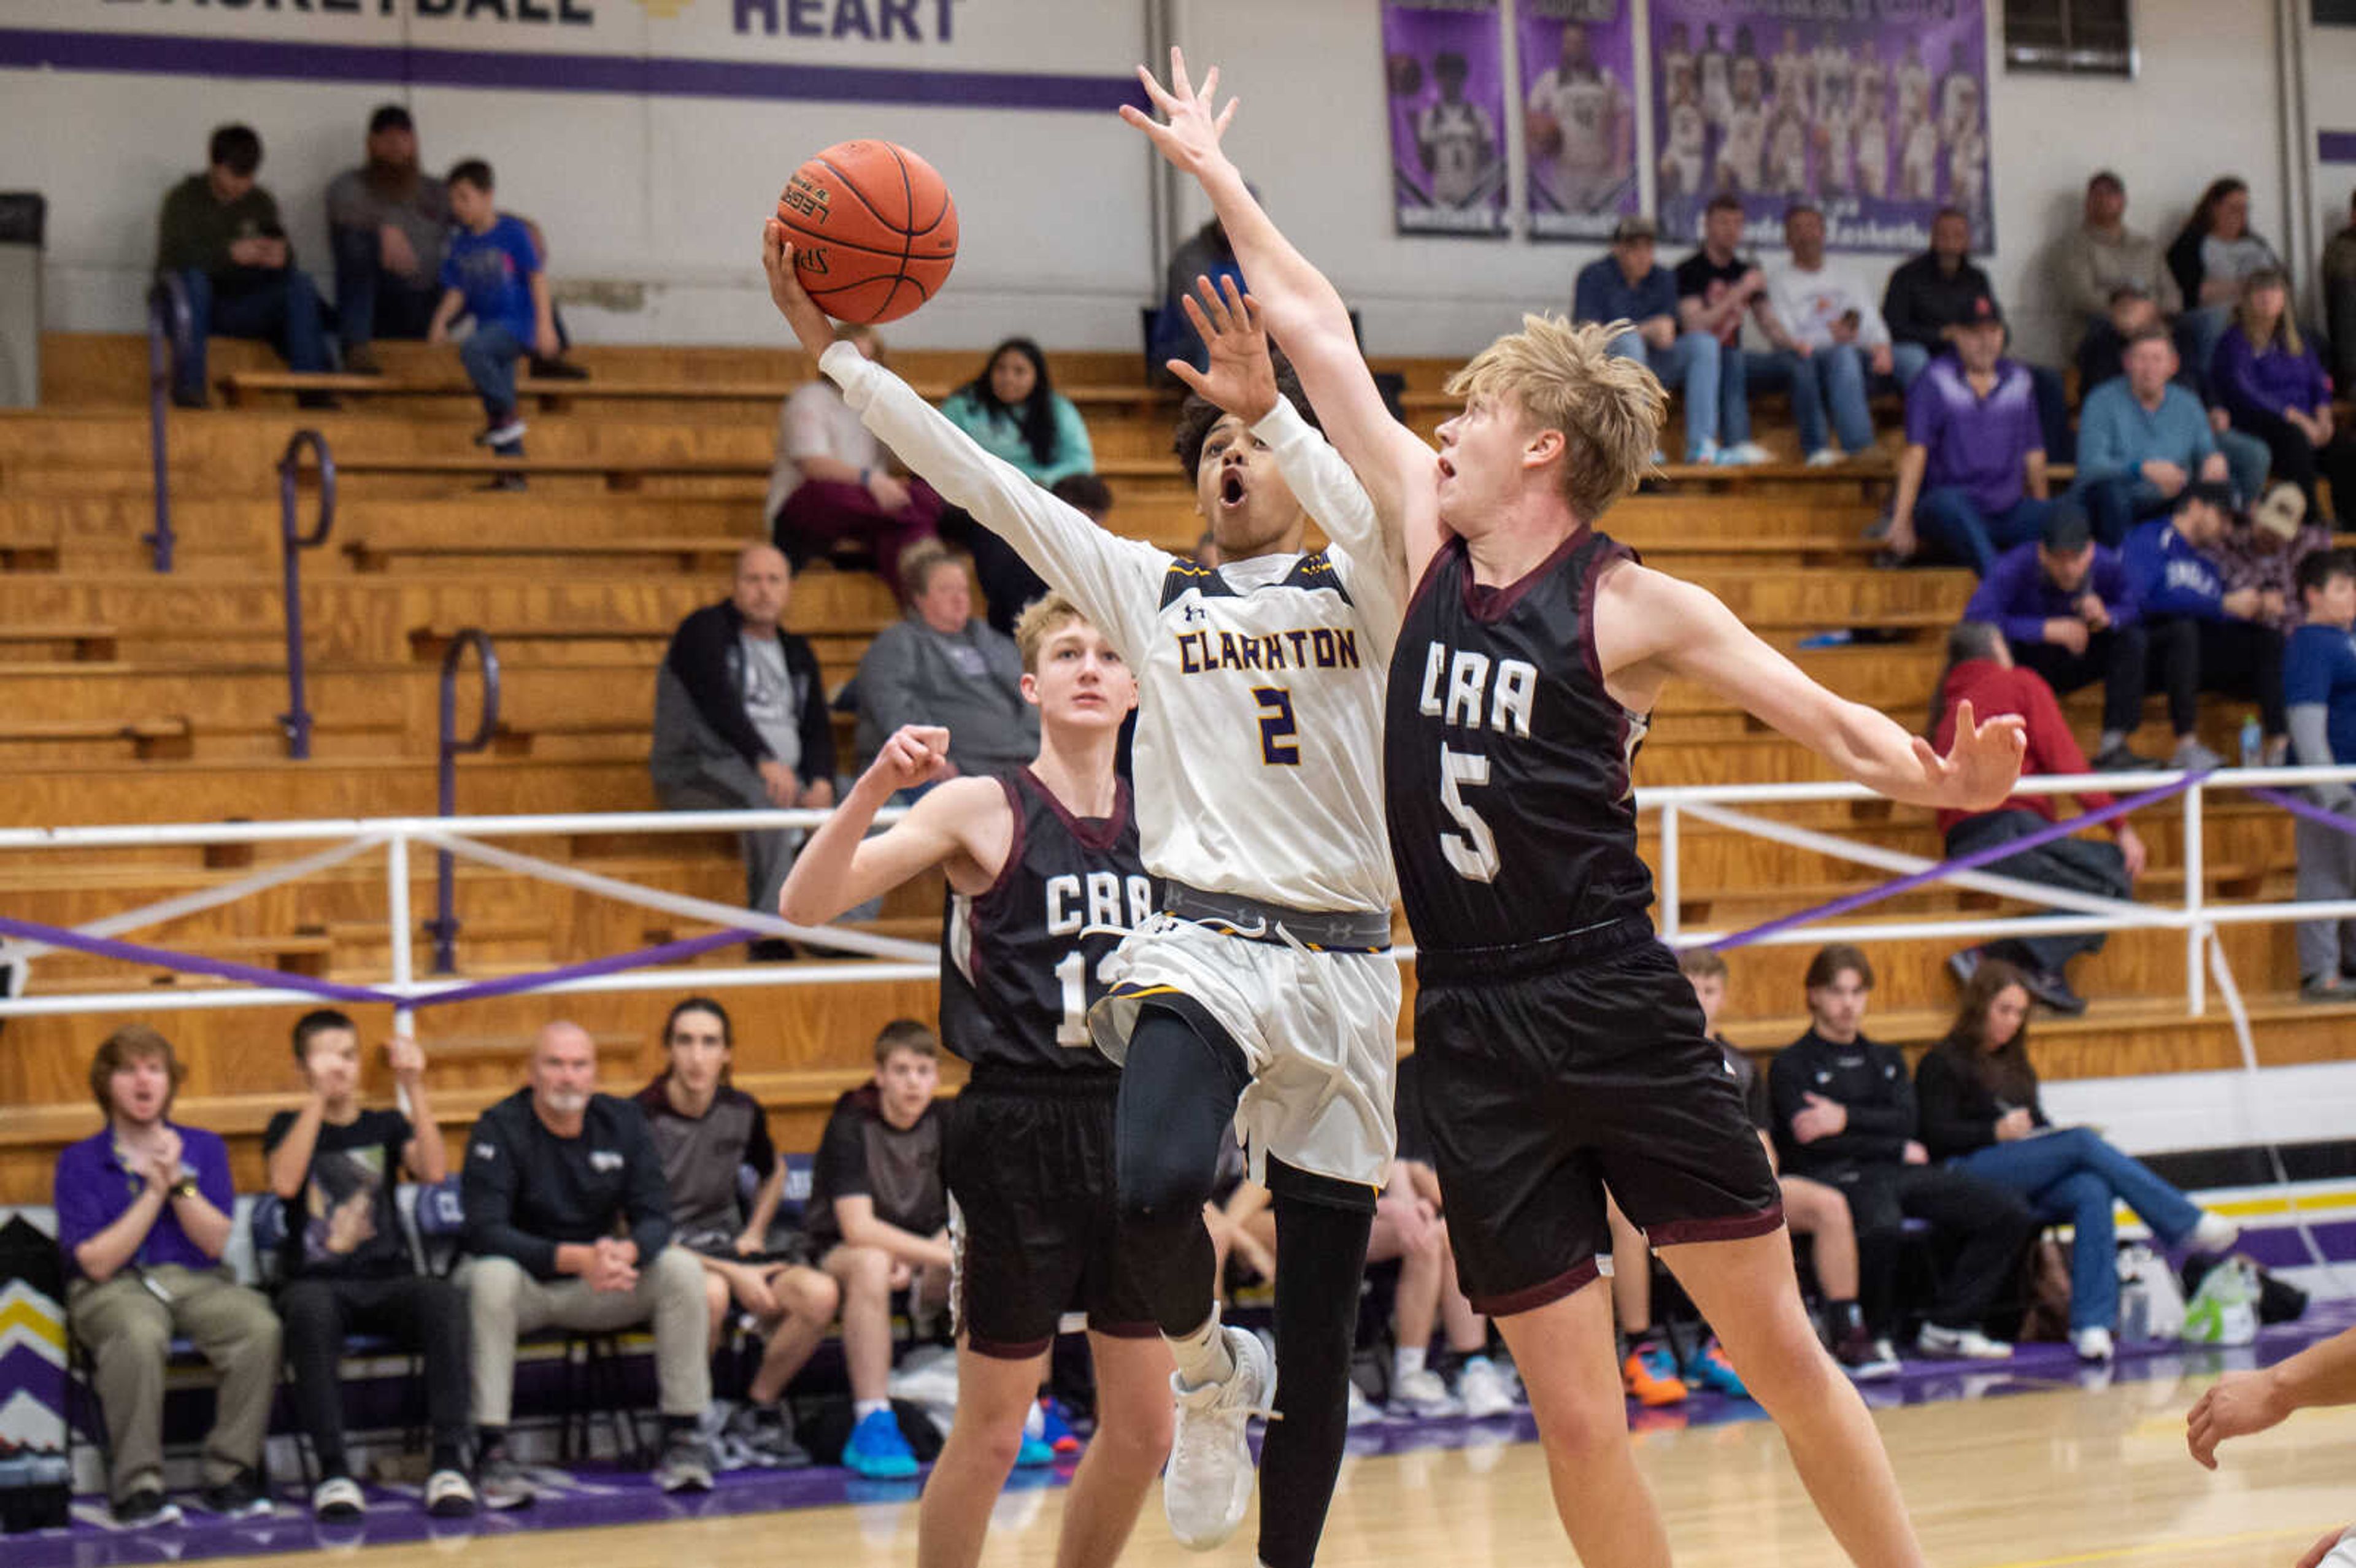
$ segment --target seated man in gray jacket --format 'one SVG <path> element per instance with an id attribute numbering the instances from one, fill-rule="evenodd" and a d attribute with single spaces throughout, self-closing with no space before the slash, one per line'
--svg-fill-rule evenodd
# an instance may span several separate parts
<path id="1" fill-rule="evenodd" d="M 791 575 L 785 555 L 766 544 L 747 547 L 738 557 L 732 597 L 689 614 L 675 632 L 658 676 L 650 770 L 660 804 L 672 810 L 821 808 L 834 805 L 835 747 L 820 667 L 807 641 L 779 626 L 790 593 Z M 744 832 L 748 908 L 773 913 L 801 835 L 779 828 Z M 766 956 L 766 944 L 755 944 L 756 956 Z"/>
<path id="2" fill-rule="evenodd" d="M 1037 710 L 1022 697 L 1023 663 L 1014 642 L 973 615 L 970 581 L 965 564 L 935 540 L 912 546 L 901 558 L 902 590 L 909 608 L 904 619 L 880 631 L 861 664 L 855 684 L 859 712 L 857 743 L 862 755 L 872 755 L 903 726 L 916 724 L 949 729 L 949 760 L 955 775 L 1023 767 L 1036 755 L 1039 743 Z"/>

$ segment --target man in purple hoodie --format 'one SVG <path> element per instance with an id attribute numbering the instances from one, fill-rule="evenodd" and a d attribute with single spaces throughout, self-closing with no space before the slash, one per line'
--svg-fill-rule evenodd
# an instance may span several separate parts
<path id="1" fill-rule="evenodd" d="M 2093 540 L 2088 516 L 2074 498 L 2055 500 L 2044 524 L 2042 541 L 2018 544 L 1998 557 L 1968 603 L 1964 620 L 1996 624 L 2003 631 L 2018 665 L 2036 671 L 2062 697 L 2101 679 L 2104 689 L 2103 729 L 2093 765 L 2105 771 L 2163 765 L 2131 751 L 2128 739 L 2140 723 L 2147 680 L 2148 639 L 2119 553 Z"/>

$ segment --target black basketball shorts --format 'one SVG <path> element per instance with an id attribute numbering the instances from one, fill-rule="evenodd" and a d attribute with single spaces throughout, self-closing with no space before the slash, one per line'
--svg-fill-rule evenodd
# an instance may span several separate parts
<path id="1" fill-rule="evenodd" d="M 1655 1246 L 1766 1235 L 1783 1223 L 1779 1186 L 1718 1047 L 1709 1040 L 1690 985 L 1645 921 L 1634 919 L 1509 949 L 1420 953 L 1415 1030 L 1429 1131 L 1462 1285 L 1477 1310 L 1500 1317 L 1541 1307 L 1593 1281 L 1611 1249 L 1605 1189 Z"/>
<path id="2" fill-rule="evenodd" d="M 984 1072 L 954 1102 L 944 1152 L 944 1174 L 951 1202 L 951 1236 L 955 1255 L 951 1298 L 956 1325 L 973 1352 L 999 1359 L 1024 1360 L 1048 1350 L 1065 1313 L 1085 1312 L 1090 1330 L 1120 1338 L 1157 1338 L 1160 1330 L 1123 1243 L 1117 1197 L 1115 1151 L 1118 1076 L 1107 1073 Z"/>

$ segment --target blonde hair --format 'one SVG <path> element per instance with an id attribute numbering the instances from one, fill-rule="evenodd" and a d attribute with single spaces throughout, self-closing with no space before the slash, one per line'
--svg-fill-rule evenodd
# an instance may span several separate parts
<path id="1" fill-rule="evenodd" d="M 2297 324 L 2286 272 L 2269 266 L 2255 271 L 2244 281 L 2243 292 L 2233 305 L 2233 323 L 2241 327 L 2254 353 L 2263 353 L 2277 346 L 2294 357 L 2304 354 L 2303 341 Z M 2260 287 L 2280 289 L 2286 297 L 2270 340 L 2259 341 L 2249 303 L 2251 295 Z"/>
<path id="2" fill-rule="evenodd" d="M 1634 327 L 1626 321 L 1575 325 L 1560 315 L 1528 314 L 1520 332 L 1499 337 L 1451 379 L 1445 389 L 1451 396 L 1502 398 L 1518 406 L 1538 428 L 1558 430 L 1567 439 L 1562 484 L 1564 497 L 1580 521 L 1592 523 L 1650 473 L 1666 409 L 1666 396 L 1656 376 L 1640 360 L 1611 356 L 1608 345 Z"/>
<path id="3" fill-rule="evenodd" d="M 1031 602 L 1019 615 L 1012 632 L 1025 673 L 1037 674 L 1038 657 L 1047 639 L 1069 623 L 1086 623 L 1086 617 L 1076 605 L 1059 593 L 1051 592 Z"/>

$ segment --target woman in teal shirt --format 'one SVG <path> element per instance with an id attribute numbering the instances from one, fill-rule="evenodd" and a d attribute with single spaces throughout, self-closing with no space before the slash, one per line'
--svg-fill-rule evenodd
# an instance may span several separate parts
<path id="1" fill-rule="evenodd" d="M 1066 476 L 1094 471 L 1092 446 L 1081 415 L 1069 400 L 1054 391 L 1044 354 L 1032 339 L 1009 338 L 993 350 L 981 373 L 943 402 L 942 412 L 990 453 L 1013 464 L 1042 487 L 1050 487 Z"/>

